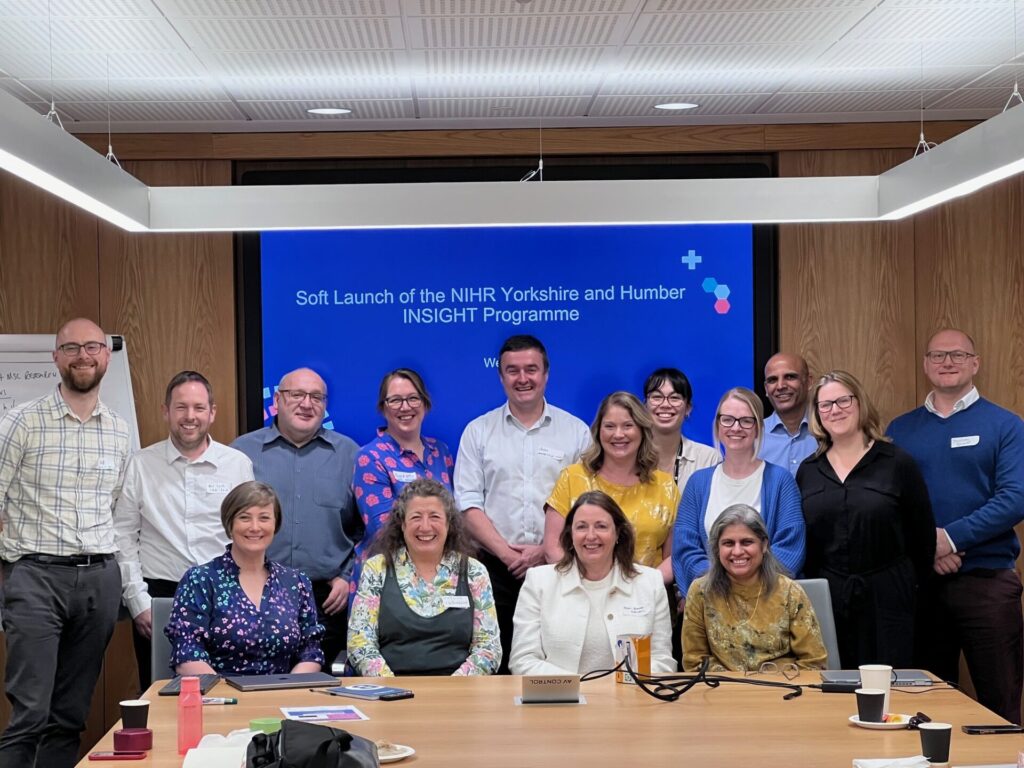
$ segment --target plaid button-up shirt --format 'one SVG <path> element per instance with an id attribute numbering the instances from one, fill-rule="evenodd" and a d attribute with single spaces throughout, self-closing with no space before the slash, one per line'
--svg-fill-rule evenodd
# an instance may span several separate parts
<path id="1" fill-rule="evenodd" d="M 0 496 L 3 506 L 3 529 L 0 535 L 0 559 L 14 561 L 27 554 L 40 553 L 60 556 L 116 552 L 112 508 L 121 488 L 130 451 L 129 424 L 100 402 L 84 423 L 71 411 L 57 388 L 53 393 L 17 406 L 0 418 Z"/>

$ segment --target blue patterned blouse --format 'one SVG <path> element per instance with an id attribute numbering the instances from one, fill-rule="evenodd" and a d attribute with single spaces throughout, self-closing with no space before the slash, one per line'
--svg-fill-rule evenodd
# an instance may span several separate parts
<path id="1" fill-rule="evenodd" d="M 264 674 L 287 673 L 299 662 L 323 663 L 324 659 L 319 643 L 325 629 L 318 621 L 310 580 L 301 572 L 269 560 L 265 562 L 269 573 L 258 610 L 244 591 L 239 580 L 239 569 L 232 556 L 230 543 L 225 554 L 203 565 L 190 568 L 179 583 L 170 617 L 164 631 L 172 646 L 171 670 L 185 662 L 204 661 L 221 674 Z"/>

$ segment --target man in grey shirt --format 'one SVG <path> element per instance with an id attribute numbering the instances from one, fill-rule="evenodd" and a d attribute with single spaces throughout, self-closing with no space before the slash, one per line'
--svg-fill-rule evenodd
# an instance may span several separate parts
<path id="1" fill-rule="evenodd" d="M 273 425 L 241 436 L 231 445 L 252 459 L 255 478 L 272 486 L 280 499 L 283 517 L 281 529 L 275 536 L 267 554 L 270 559 L 303 571 L 311 579 L 320 621 L 327 630 L 322 642 L 326 672 L 346 643 L 347 608 L 354 544 L 361 530 L 351 484 L 357 444 L 348 437 L 322 426 L 327 400 L 327 386 L 317 373 L 307 368 L 301 368 L 284 375 L 274 396 L 277 413 Z"/>
<path id="2" fill-rule="evenodd" d="M 527 569 L 545 562 L 542 544 L 544 529 L 544 505 L 562 469 L 576 462 L 590 442 L 590 431 L 579 418 L 546 402 L 544 398 L 550 365 L 544 345 L 532 335 L 515 335 L 506 340 L 499 353 L 499 375 L 508 400 L 505 404 L 471 421 L 462 435 L 455 467 L 454 484 L 456 499 L 472 535 L 482 546 L 478 559 L 487 567 L 493 586 L 503 653 L 500 674 L 508 671 L 515 606 Z"/>

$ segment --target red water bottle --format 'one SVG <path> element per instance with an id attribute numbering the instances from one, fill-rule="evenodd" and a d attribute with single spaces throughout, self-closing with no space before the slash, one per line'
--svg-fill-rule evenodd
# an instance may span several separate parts
<path id="1" fill-rule="evenodd" d="M 182 677 L 178 702 L 178 755 L 184 755 L 188 750 L 197 746 L 203 735 L 203 729 L 202 696 L 199 678 L 194 676 Z"/>

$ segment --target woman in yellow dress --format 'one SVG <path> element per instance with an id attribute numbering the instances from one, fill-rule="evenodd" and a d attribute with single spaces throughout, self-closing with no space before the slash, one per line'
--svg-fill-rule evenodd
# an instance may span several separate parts
<path id="1" fill-rule="evenodd" d="M 665 583 L 672 583 L 673 577 L 671 560 L 672 540 L 671 535 L 681 494 L 673 477 L 657 468 L 658 458 L 652 434 L 652 419 L 644 405 L 632 394 L 620 390 L 605 397 L 591 426 L 593 442 L 580 461 L 563 470 L 546 504 L 544 544 L 546 558 L 549 563 L 560 562 L 564 554 L 559 540 L 567 515 L 578 497 L 587 491 L 600 490 L 615 500 L 633 526 L 636 538 L 633 561 L 659 570 Z"/>

